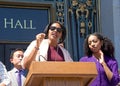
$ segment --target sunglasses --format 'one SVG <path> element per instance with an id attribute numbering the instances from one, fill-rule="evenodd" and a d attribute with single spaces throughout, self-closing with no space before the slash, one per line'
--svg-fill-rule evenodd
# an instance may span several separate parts
<path id="1" fill-rule="evenodd" d="M 58 33 L 62 32 L 62 28 L 50 27 L 51 32 L 52 31 L 57 30 L 57 32 L 60 32 Z"/>

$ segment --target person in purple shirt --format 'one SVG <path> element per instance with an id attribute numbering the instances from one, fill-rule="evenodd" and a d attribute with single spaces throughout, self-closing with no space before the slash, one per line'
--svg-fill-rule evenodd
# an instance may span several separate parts
<path id="1" fill-rule="evenodd" d="M 89 35 L 88 35 L 85 40 L 84 45 L 85 56 L 81 58 L 80 57 L 80 62 L 95 62 L 98 73 L 98 74 L 94 80 L 90 83 L 90 86 L 116 86 L 118 84 L 119 80 L 118 65 L 117 61 L 114 56 L 114 47 L 111 41 L 111 40 L 106 37 L 102 37 L 104 36 L 99 33 L 94 33 Z"/>

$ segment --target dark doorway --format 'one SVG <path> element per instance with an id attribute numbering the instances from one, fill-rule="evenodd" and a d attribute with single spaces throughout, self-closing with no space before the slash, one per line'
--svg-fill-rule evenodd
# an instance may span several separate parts
<path id="1" fill-rule="evenodd" d="M 10 60 L 10 55 L 11 51 L 17 48 L 23 48 L 21 49 L 26 50 L 27 47 L 29 43 L 0 43 L 0 61 L 2 61 L 5 65 L 8 71 L 11 69 L 12 69 L 13 65 L 11 64 L 9 58 Z"/>

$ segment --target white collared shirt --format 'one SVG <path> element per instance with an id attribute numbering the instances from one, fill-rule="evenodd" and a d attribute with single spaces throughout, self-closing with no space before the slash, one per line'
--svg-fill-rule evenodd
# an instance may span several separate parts
<path id="1" fill-rule="evenodd" d="M 10 86 L 10 79 L 8 75 L 7 70 L 4 64 L 0 61 L 0 83 L 4 83 L 6 86 Z"/>

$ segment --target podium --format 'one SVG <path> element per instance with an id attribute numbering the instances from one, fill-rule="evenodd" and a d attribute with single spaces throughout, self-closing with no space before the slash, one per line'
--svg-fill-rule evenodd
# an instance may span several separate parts
<path id="1" fill-rule="evenodd" d="M 95 63 L 91 62 L 48 62 L 50 61 L 46 62 L 39 62 L 33 61 L 30 66 L 30 68 L 24 84 L 24 86 L 88 86 L 91 81 L 96 77 L 97 73 L 97 71 Z"/>

